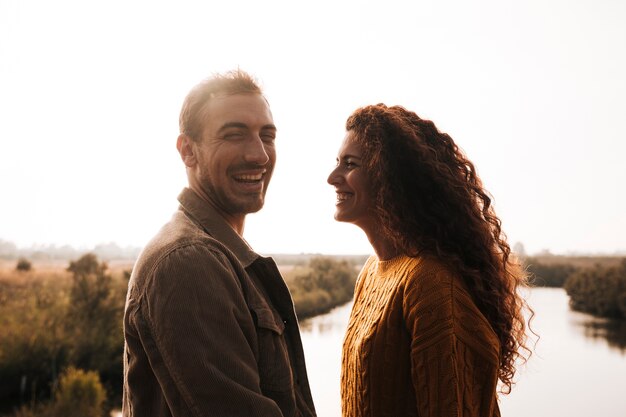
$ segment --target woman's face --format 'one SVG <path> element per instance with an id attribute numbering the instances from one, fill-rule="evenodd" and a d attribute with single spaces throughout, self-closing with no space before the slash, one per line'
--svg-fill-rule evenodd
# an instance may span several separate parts
<path id="1" fill-rule="evenodd" d="M 354 132 L 348 131 L 340 148 L 337 158 L 337 166 L 330 174 L 327 181 L 334 186 L 337 194 L 335 220 L 352 223 L 366 230 L 373 228 L 375 223 L 373 211 L 374 205 L 372 194 L 371 184 L 363 166 L 361 146 L 354 141 Z"/>

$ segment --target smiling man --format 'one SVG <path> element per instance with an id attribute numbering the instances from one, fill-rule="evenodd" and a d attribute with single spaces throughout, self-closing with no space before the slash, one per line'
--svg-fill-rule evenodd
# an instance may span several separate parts
<path id="1" fill-rule="evenodd" d="M 261 210 L 276 159 L 275 144 L 276 129 L 268 103 L 254 80 L 243 71 L 232 71 L 206 80 L 191 90 L 183 103 L 177 149 L 186 168 L 188 185 L 179 196 L 180 207 L 173 217 L 146 246 L 136 262 L 129 284 L 124 320 L 125 346 L 123 416 L 257 416 L 262 417 L 315 416 L 305 365 L 302 343 L 291 297 L 274 261 L 260 256 L 251 249 L 242 237 L 246 214 Z"/>

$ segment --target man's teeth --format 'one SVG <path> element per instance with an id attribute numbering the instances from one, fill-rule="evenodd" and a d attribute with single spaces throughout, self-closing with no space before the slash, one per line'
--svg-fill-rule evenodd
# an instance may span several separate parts
<path id="1" fill-rule="evenodd" d="M 347 200 L 350 196 L 350 194 L 348 193 L 337 193 L 337 201 L 343 201 Z"/>
<path id="2" fill-rule="evenodd" d="M 243 181 L 247 181 L 251 182 L 255 181 L 259 181 L 263 178 L 263 174 L 259 174 L 250 174 L 238 175 L 234 177 L 236 180 Z"/>

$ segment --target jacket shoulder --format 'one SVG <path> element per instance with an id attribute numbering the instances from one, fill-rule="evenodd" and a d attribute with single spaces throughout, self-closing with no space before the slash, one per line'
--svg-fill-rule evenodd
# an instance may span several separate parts
<path id="1" fill-rule="evenodd" d="M 228 269 L 236 268 L 238 273 L 242 273 L 243 269 L 232 253 L 221 243 L 207 233 L 181 211 L 177 211 L 169 222 L 165 224 L 143 249 L 135 262 L 129 284 L 129 291 L 144 287 L 146 283 L 166 260 L 170 263 L 181 262 L 214 263 L 218 262 Z"/>

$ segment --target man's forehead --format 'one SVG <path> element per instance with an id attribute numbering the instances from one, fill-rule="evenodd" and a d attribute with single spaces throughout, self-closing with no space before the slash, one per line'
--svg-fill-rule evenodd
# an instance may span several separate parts
<path id="1" fill-rule="evenodd" d="M 264 97 L 260 94 L 235 94 L 231 95 L 224 95 L 213 98 L 208 101 L 204 108 L 204 119 L 206 123 L 216 124 L 233 123 L 273 124 L 273 117 L 268 104 Z"/>

